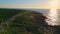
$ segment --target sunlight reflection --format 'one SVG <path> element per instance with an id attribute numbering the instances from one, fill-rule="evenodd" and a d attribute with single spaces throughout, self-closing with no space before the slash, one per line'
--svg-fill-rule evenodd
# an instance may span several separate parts
<path id="1" fill-rule="evenodd" d="M 58 16 L 57 12 L 59 11 L 57 11 L 58 1 L 56 0 L 52 0 L 50 4 L 51 6 L 51 8 L 47 16 L 46 23 L 47 21 L 48 25 L 53 25 L 51 26 L 58 25 L 57 20 L 58 20 Z"/>

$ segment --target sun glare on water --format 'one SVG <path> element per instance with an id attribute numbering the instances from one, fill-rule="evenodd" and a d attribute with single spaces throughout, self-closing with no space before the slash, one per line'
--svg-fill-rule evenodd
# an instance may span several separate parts
<path id="1" fill-rule="evenodd" d="M 52 0 L 50 4 L 51 8 L 47 16 L 46 23 L 47 21 L 48 25 L 53 25 L 51 26 L 58 25 L 57 20 L 58 20 L 57 9 L 58 4 L 58 0 Z"/>

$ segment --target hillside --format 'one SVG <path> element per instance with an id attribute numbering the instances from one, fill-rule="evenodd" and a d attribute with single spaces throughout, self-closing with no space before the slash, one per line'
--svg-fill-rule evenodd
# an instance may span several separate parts
<path id="1" fill-rule="evenodd" d="M 60 32 L 59 28 L 60 26 L 49 26 L 45 21 L 45 19 L 48 19 L 41 13 L 40 13 L 33 11 L 27 10 L 23 10 L 9 9 L 0 9 L 0 34 L 57 34 L 58 33 L 59 34 L 59 30 Z"/>
<path id="2" fill-rule="evenodd" d="M 36 33 L 38 34 L 43 33 L 41 32 L 36 28 L 38 28 L 33 22 L 33 18 L 35 17 L 32 17 L 38 13 L 36 12 L 34 12 L 26 10 L 9 10 L 3 9 L 5 10 L 0 9 L 1 12 L 0 13 L 1 17 L 0 15 L 2 21 L 3 20 L 2 22 L 1 20 L 0 33 L 1 34 L 36 34 Z M 23 11 L 23 12 L 22 13 L 22 11 Z M 5 19 L 6 19 L 6 20 L 5 21 Z"/>

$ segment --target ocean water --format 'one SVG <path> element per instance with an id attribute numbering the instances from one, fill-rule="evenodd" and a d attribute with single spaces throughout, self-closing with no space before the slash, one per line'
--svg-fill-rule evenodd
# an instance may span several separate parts
<path id="1" fill-rule="evenodd" d="M 53 9 L 51 12 L 50 10 L 47 16 L 48 19 L 47 20 L 48 24 L 53 26 L 56 25 L 60 25 L 60 10 L 58 9 L 59 10 Z"/>
<path id="2" fill-rule="evenodd" d="M 25 10 L 29 10 L 41 13 L 45 16 L 46 16 L 50 9 L 23 9 Z"/>

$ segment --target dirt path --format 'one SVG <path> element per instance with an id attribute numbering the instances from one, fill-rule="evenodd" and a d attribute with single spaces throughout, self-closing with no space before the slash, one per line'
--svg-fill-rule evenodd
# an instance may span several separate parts
<path id="1" fill-rule="evenodd" d="M 10 24 L 12 22 L 17 18 L 23 14 L 27 12 L 22 12 L 24 13 L 20 13 L 11 17 L 2 23 L 0 24 L 0 28 L 4 27 L 6 25 Z"/>

